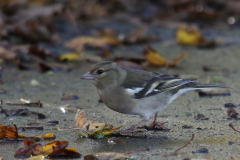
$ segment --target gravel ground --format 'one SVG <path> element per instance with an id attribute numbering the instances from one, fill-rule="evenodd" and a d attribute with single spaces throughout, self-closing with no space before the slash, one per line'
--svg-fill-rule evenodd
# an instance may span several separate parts
<path id="1" fill-rule="evenodd" d="M 169 127 L 170 131 L 149 131 L 141 133 L 134 133 L 130 135 L 145 135 L 149 138 L 134 138 L 120 137 L 122 144 L 114 144 L 108 143 L 108 139 L 115 136 L 108 136 L 100 140 L 85 138 L 81 138 L 76 131 L 63 132 L 57 131 L 56 127 L 44 125 L 44 131 L 28 130 L 24 132 L 18 131 L 27 135 L 41 135 L 48 132 L 53 132 L 57 136 L 56 140 L 64 140 L 69 141 L 69 146 L 74 147 L 83 155 L 95 154 L 99 152 L 125 152 L 150 147 L 150 151 L 134 153 L 131 156 L 136 159 L 181 159 L 185 158 L 202 159 L 229 159 L 233 155 L 240 158 L 239 151 L 240 147 L 239 142 L 229 146 L 229 141 L 236 141 L 240 137 L 239 133 L 232 130 L 228 125 L 232 123 L 235 128 L 240 129 L 238 120 L 229 120 L 227 114 L 224 104 L 229 103 L 239 104 L 240 86 L 239 81 L 240 77 L 239 62 L 240 57 L 238 44 L 234 44 L 210 50 L 204 50 L 193 47 L 182 47 L 176 44 L 167 47 L 163 42 L 156 42 L 151 45 L 170 60 L 178 56 L 183 50 L 187 49 L 189 53 L 185 59 L 179 63 L 178 68 L 170 68 L 166 70 L 162 68 L 148 68 L 148 70 L 163 72 L 168 74 L 184 76 L 193 75 L 198 77 L 201 83 L 212 82 L 215 76 L 221 77 L 221 83 L 232 88 L 230 91 L 232 96 L 221 96 L 209 98 L 200 98 L 197 92 L 190 92 L 178 98 L 159 114 L 159 121 L 164 122 L 169 122 L 164 126 Z M 0 88 L 7 90 L 7 94 L 0 94 L 0 98 L 5 102 L 19 102 L 21 98 L 36 101 L 41 100 L 44 107 L 40 109 L 40 113 L 45 114 L 48 118 L 37 122 L 45 122 L 51 120 L 59 120 L 59 128 L 67 128 L 73 124 L 75 112 L 71 111 L 63 113 L 60 107 L 69 104 L 83 108 L 87 115 L 88 119 L 100 122 L 109 123 L 114 126 L 118 126 L 123 123 L 126 118 L 129 120 L 123 128 L 126 128 L 142 119 L 139 116 L 127 115 L 115 112 L 109 109 L 102 103 L 99 104 L 99 97 L 95 88 L 89 81 L 80 80 L 80 76 L 87 72 L 91 64 L 83 61 L 79 61 L 74 69 L 70 72 L 59 71 L 52 74 L 42 73 L 35 71 L 20 71 L 15 68 L 6 68 L 0 72 L 3 79 L 25 75 L 22 80 L 6 82 L 0 85 Z M 0 156 L 7 160 L 14 159 L 14 155 L 15 151 L 24 146 L 23 142 L 15 143 L 6 143 L 0 142 Z M 23 117 L 25 116 L 5 117 L 4 114 L 0 114 L 0 122 L 6 125 L 15 123 L 19 127 L 26 126 L 26 123 L 34 120 L 34 116 Z M 228 30 L 219 30 L 209 29 L 203 31 L 203 34 L 213 38 L 219 36 L 226 36 L 232 39 L 239 37 L 240 31 L 236 29 Z M 190 146 L 179 151 L 177 155 L 172 153 L 177 149 L 187 143 L 191 138 L 192 134 L 196 134 L 193 143 L 193 150 L 195 151 L 201 148 L 208 148 L 209 154 L 198 153 L 190 154 Z M 169 38 L 173 37 L 174 33 L 173 29 L 159 28 L 155 27 L 154 31 Z M 16 106 L 3 104 L 2 107 L 6 109 L 27 108 L 32 111 L 37 111 L 37 107 Z M 75 94 L 79 96 L 78 100 L 61 100 L 62 94 L 66 95 Z M 205 72 L 201 69 L 203 65 L 212 66 L 220 70 L 215 72 Z M 200 113 L 209 118 L 208 120 L 195 120 L 193 117 Z M 30 85 L 33 78 L 41 84 L 37 86 Z M 182 125 L 192 125 L 193 129 L 183 129 Z M 126 50 L 126 47 L 121 46 L 115 53 Z M 137 50 L 141 51 L 144 46 L 136 46 Z M 239 112 L 239 106 L 235 109 Z M 40 142 L 43 144 L 50 142 Z M 168 35 L 164 35 L 164 31 Z"/>

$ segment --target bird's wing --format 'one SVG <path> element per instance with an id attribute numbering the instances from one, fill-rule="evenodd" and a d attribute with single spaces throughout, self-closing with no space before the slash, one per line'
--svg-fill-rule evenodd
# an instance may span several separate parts
<path id="1" fill-rule="evenodd" d="M 123 85 L 126 91 L 129 95 L 133 96 L 133 98 L 138 99 L 145 97 L 151 96 L 156 94 L 164 92 L 171 91 L 176 92 L 174 91 L 180 89 L 182 85 L 188 84 L 194 82 L 192 83 L 199 81 L 196 79 L 182 79 L 174 77 L 167 75 L 156 75 L 156 76 L 146 81 L 132 81 L 131 83 L 131 81 Z"/>

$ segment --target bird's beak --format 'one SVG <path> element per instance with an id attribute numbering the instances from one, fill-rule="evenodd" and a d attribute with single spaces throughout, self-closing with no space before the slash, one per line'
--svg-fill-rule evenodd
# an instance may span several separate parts
<path id="1" fill-rule="evenodd" d="M 88 72 L 82 76 L 81 75 L 81 79 L 88 80 L 94 80 L 95 79 L 94 75 L 90 74 L 90 72 Z"/>

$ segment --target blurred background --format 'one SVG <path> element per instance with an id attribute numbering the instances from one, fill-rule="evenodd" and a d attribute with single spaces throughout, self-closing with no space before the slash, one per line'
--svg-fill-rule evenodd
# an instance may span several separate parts
<path id="1" fill-rule="evenodd" d="M 142 69 L 149 65 L 160 67 L 175 67 L 177 63 L 187 55 L 187 51 L 175 55 L 176 59 L 167 60 L 166 54 L 163 56 L 150 45 L 161 45 L 164 47 L 169 47 L 179 45 L 184 50 L 188 50 L 187 45 L 196 47 L 199 49 L 213 49 L 217 47 L 222 47 L 235 43 L 239 43 L 240 39 L 235 33 L 225 33 L 226 30 L 238 29 L 240 25 L 239 19 L 240 13 L 240 2 L 235 0 L 199 0 L 195 1 L 191 0 L 134 0 L 130 1 L 126 0 L 91 0 L 85 1 L 77 0 L 0 0 L 0 62 L 1 68 L 8 66 L 15 67 L 22 70 L 27 70 L 54 71 L 63 69 L 57 62 L 64 62 L 77 61 L 75 65 L 82 61 L 93 63 L 105 60 L 115 61 L 124 66 L 133 68 Z"/>

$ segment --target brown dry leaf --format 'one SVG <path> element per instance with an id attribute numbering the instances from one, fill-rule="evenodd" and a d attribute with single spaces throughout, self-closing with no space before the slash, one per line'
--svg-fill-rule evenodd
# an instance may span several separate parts
<path id="1" fill-rule="evenodd" d="M 231 118 L 237 118 L 238 114 L 236 110 L 232 107 L 228 109 L 227 112 L 228 116 Z"/>
<path id="2" fill-rule="evenodd" d="M 80 110 L 81 109 L 78 109 L 76 114 L 75 117 L 75 126 L 79 128 L 82 128 L 85 123 L 86 123 L 86 118 L 87 120 L 85 112 Z"/>
<path id="3" fill-rule="evenodd" d="M 17 53 L 15 53 L 10 50 L 6 49 L 2 47 L 0 47 L 0 59 L 9 60 L 15 60 L 17 55 L 15 54 Z"/>
<path id="4" fill-rule="evenodd" d="M 57 137 L 53 134 L 55 133 L 47 133 L 43 135 L 42 138 L 45 139 L 55 139 Z"/>
<path id="5" fill-rule="evenodd" d="M 181 54 L 180 57 L 171 62 L 167 62 L 166 58 L 161 56 L 159 53 L 150 46 L 148 46 L 146 50 L 144 52 L 146 58 L 149 63 L 154 66 L 162 66 L 175 67 L 187 54 L 187 52 L 186 51 Z"/>
<path id="6" fill-rule="evenodd" d="M 105 123 L 101 123 L 93 121 L 87 120 L 85 112 L 78 109 L 76 114 L 75 116 L 75 120 L 74 129 L 79 129 L 77 128 L 81 129 L 79 130 L 82 135 L 82 136 L 87 137 L 96 137 L 94 136 L 98 134 L 105 135 L 110 134 L 114 132 L 120 128 L 123 126 L 121 126 L 117 128 L 113 128 L 112 125 L 107 124 Z M 102 137 L 101 135 L 100 137 Z"/>
<path id="7" fill-rule="evenodd" d="M 53 152 L 54 149 L 64 149 L 68 146 L 69 142 L 67 141 L 56 141 L 49 143 L 44 146 L 43 149 L 43 155 L 48 155 Z"/>
<path id="8" fill-rule="evenodd" d="M 15 139 L 19 137 L 18 133 L 17 128 L 16 126 L 12 127 L 14 126 L 8 126 L 10 125 L 6 126 L 5 127 L 6 137 L 9 138 Z"/>
<path id="9" fill-rule="evenodd" d="M 66 159 L 71 158 L 81 158 L 81 154 L 76 151 L 75 150 L 77 149 L 72 150 L 74 149 L 54 149 L 52 153 L 51 153 L 45 158 L 52 159 L 57 159 L 55 158 L 59 159 L 63 159 L 62 158 Z"/>
<path id="10" fill-rule="evenodd" d="M 17 152 L 16 150 L 14 157 L 17 158 L 28 158 L 28 157 L 42 154 L 43 150 L 43 148 L 41 144 L 35 144 L 37 143 L 32 140 L 26 139 L 24 141 L 24 146 L 25 144 L 24 148 L 20 148 Z"/>
<path id="11" fill-rule="evenodd" d="M 44 60 L 47 59 L 45 58 L 51 54 L 49 53 L 45 50 L 46 49 L 40 48 L 37 46 L 30 46 L 28 52 L 28 54 L 30 54 L 38 57 Z"/>
<path id="12" fill-rule="evenodd" d="M 101 37 L 85 36 L 82 36 L 75 38 L 70 41 L 66 44 L 66 47 L 72 49 L 79 51 L 81 51 L 85 45 L 88 45 L 92 47 L 102 48 L 105 49 L 109 47 L 109 46 L 118 45 L 119 43 L 119 42 L 116 38 L 107 36 Z"/>
<path id="13" fill-rule="evenodd" d="M 0 139 L 2 139 L 6 138 L 5 125 L 4 125 L 0 123 Z"/>
<path id="14" fill-rule="evenodd" d="M 201 31 L 196 27 L 192 26 L 182 25 L 177 31 L 177 40 L 179 44 L 190 45 L 198 45 L 200 42 L 202 38 L 201 33 Z"/>

